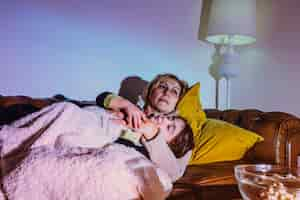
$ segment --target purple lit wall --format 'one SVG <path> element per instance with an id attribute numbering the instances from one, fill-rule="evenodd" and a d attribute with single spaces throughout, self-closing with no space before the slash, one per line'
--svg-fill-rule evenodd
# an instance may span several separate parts
<path id="1" fill-rule="evenodd" d="M 23 3 L 19 1 L 8 1 L 4 3 L 4 12 L 0 13 L 3 25 L 0 35 L 1 45 L 1 66 L 0 93 L 6 95 L 13 95 L 20 94 L 36 96 L 47 96 L 60 93 L 73 98 L 94 99 L 98 92 L 105 90 L 117 91 L 121 80 L 130 75 L 138 75 L 147 80 L 151 79 L 156 74 L 162 72 L 173 72 L 182 77 L 187 78 L 190 83 L 200 80 L 210 80 L 207 76 L 207 66 L 201 64 L 202 57 L 206 59 L 205 63 L 209 62 L 208 52 L 202 56 L 199 51 L 200 42 L 196 38 L 201 5 L 198 0 L 188 0 L 184 1 L 164 0 L 145 1 L 135 0 L 92 0 L 88 1 L 72 0 L 51 0 L 37 1 L 30 0 Z"/>
<path id="2" fill-rule="evenodd" d="M 214 82 L 207 69 L 211 63 L 211 57 L 214 51 L 213 47 L 198 40 L 197 35 L 202 0 L 88 0 L 84 1 L 80 0 L 9 0 L 1 2 L 0 15 L 0 95 L 27 95 L 37 97 L 47 97 L 60 93 L 68 97 L 89 100 L 94 99 L 99 92 L 106 90 L 117 92 L 121 81 L 128 76 L 137 75 L 146 80 L 152 79 L 157 73 L 172 72 L 187 80 L 191 84 L 197 81 L 201 81 L 201 97 L 204 107 L 214 107 Z M 298 10 L 300 1 L 296 0 L 279 0 L 275 3 L 271 0 L 257 1 L 258 23 L 258 42 L 254 47 L 244 50 L 241 54 L 240 75 L 232 81 L 232 108 L 256 108 L 268 111 L 277 110 L 293 113 L 300 116 L 300 108 L 298 102 L 300 98 L 300 93 L 291 88 L 299 85 L 299 56 L 300 48 L 298 36 L 300 31 Z M 225 105 L 224 90 L 224 81 L 221 81 L 221 108 Z"/>

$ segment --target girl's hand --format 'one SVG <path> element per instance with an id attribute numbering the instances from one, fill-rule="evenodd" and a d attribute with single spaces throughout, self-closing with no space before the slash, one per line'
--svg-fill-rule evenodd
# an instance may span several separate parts
<path id="1" fill-rule="evenodd" d="M 150 140 L 152 139 L 158 134 L 159 130 L 158 126 L 154 123 L 149 120 L 146 121 L 141 125 L 139 129 L 136 129 L 136 131 L 142 134 L 146 140 Z"/>
<path id="2" fill-rule="evenodd" d="M 110 107 L 111 109 L 123 112 L 125 116 L 124 117 L 128 127 L 135 129 L 138 129 L 145 120 L 147 120 L 146 116 L 143 112 L 142 110 L 141 110 L 135 105 L 128 100 L 122 97 L 118 96 L 115 96 L 111 101 L 109 105 L 109 109 Z"/>

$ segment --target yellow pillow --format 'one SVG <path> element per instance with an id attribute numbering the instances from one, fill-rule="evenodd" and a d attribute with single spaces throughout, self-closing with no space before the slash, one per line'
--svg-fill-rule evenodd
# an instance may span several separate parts
<path id="1" fill-rule="evenodd" d="M 206 120 L 206 115 L 202 108 L 202 106 L 200 100 L 200 96 L 199 91 L 200 87 L 200 83 L 199 82 L 195 84 L 194 84 L 181 99 L 178 104 L 177 106 L 177 110 L 178 114 L 186 120 L 191 127 L 193 132 L 194 136 L 198 134 L 201 130 L 202 126 Z"/>
<path id="2" fill-rule="evenodd" d="M 224 121 L 213 119 L 207 119 L 206 123 L 203 126 L 202 132 L 194 137 L 195 147 L 194 147 L 192 156 L 190 160 L 189 164 L 202 164 L 214 162 L 225 161 L 238 160 L 242 158 L 247 151 L 249 149 L 257 142 L 263 141 L 263 137 L 260 136 L 255 133 L 239 127 Z"/>

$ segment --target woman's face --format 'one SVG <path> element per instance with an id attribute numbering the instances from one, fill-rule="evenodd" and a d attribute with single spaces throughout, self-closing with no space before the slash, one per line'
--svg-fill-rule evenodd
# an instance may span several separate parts
<path id="1" fill-rule="evenodd" d="M 164 138 L 165 138 L 166 142 L 171 142 L 171 140 L 175 138 L 185 127 L 186 125 L 185 121 L 177 117 L 160 116 L 156 116 L 156 117 L 151 118 L 151 122 L 152 121 L 157 124 L 160 130 L 160 133 L 163 134 Z"/>
<path id="2" fill-rule="evenodd" d="M 179 99 L 181 93 L 181 89 L 182 89 L 179 83 L 175 80 L 171 78 L 167 77 L 163 78 L 161 78 L 158 82 L 154 84 L 150 92 L 149 98 L 150 104 L 156 111 L 163 113 L 168 113 L 174 111 L 177 103 Z"/>

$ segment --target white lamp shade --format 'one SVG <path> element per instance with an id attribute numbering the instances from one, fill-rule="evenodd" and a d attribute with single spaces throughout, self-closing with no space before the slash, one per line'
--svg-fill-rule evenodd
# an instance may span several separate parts
<path id="1" fill-rule="evenodd" d="M 209 42 L 216 44 L 222 44 L 241 45 L 250 44 L 255 42 L 256 32 L 256 0 L 203 0 L 204 3 L 203 7 L 202 12 L 206 12 L 206 19 L 207 27 L 203 30 L 201 30 L 201 25 L 200 23 L 199 35 L 200 39 L 204 39 Z M 201 31 L 205 31 L 205 35 L 204 38 L 201 38 Z M 203 23 L 203 20 L 200 21 Z"/>

